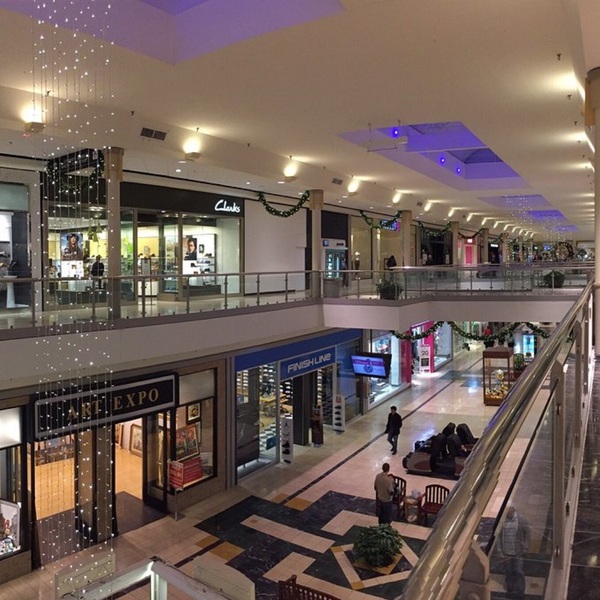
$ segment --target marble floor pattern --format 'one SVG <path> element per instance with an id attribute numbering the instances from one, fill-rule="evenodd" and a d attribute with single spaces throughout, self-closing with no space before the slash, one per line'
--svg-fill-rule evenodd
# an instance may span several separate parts
<path id="1" fill-rule="evenodd" d="M 406 542 L 406 553 L 387 576 L 354 568 L 348 558 L 348 546 L 357 527 L 375 524 L 373 481 L 383 462 L 390 462 L 392 472 L 407 479 L 407 491 L 422 490 L 429 483 L 438 482 L 452 489 L 455 481 L 407 474 L 402 466 L 402 457 L 412 449 L 414 442 L 438 432 L 450 421 L 467 423 L 477 437 L 498 409 L 483 405 L 481 383 L 481 345 L 473 344 L 470 351 L 462 351 L 451 363 L 434 374 L 416 375 L 412 386 L 349 424 L 345 433 L 338 435 L 327 429 L 322 447 L 295 447 L 293 464 L 281 463 L 247 476 L 237 485 L 185 510 L 178 520 L 168 516 L 112 540 L 103 547 L 91 548 L 0 587 L 0 600 L 54 598 L 53 577 L 57 570 L 83 562 L 104 549 L 114 550 L 117 558 L 117 570 L 123 570 L 143 559 L 156 556 L 192 575 L 192 561 L 197 556 L 226 563 L 248 575 L 256 584 L 257 598 L 276 599 L 277 581 L 296 574 L 300 584 L 311 586 L 342 599 L 394 598 L 401 593 L 403 584 L 432 529 L 403 521 L 392 523 Z M 489 504 L 480 529 L 483 538 L 497 512 L 527 444 L 533 422 L 525 425 L 510 453 L 493 498 Z M 404 420 L 396 457 L 392 456 L 383 432 L 390 405 L 396 405 Z M 527 572 L 528 587 L 527 600 L 543 597 L 544 570 L 534 565 Z M 148 585 L 140 585 L 114 597 L 137 600 L 149 597 Z M 503 576 L 492 572 L 493 599 L 504 598 Z M 593 548 L 595 538 L 591 530 L 581 533 L 581 547 Z M 169 587 L 169 599 L 187 600 L 190 596 Z M 597 489 L 596 474 L 589 473 L 591 499 Z"/>

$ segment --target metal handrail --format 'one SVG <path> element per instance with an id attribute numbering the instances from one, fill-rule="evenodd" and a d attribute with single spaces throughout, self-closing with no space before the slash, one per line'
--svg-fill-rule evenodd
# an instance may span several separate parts
<path id="1" fill-rule="evenodd" d="M 540 390 L 579 314 L 586 305 L 593 288 L 593 282 L 589 282 L 579 298 L 556 329 L 548 339 L 529 367 L 517 381 L 479 440 L 435 524 L 416 566 L 409 577 L 401 597 L 407 600 L 438 600 L 442 598 L 453 598 L 478 525 L 488 502 L 497 484 L 499 470 Z"/>

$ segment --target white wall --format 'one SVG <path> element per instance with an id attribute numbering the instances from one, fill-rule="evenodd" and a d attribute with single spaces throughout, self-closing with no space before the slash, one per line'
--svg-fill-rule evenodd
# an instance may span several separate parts
<path id="1" fill-rule="evenodd" d="M 306 210 L 300 210 L 295 215 L 286 218 L 273 216 L 267 213 L 261 202 L 245 201 L 245 272 L 269 272 L 304 271 L 305 267 L 306 231 Z M 282 276 L 261 278 L 261 292 L 284 291 L 285 282 Z M 302 273 L 289 276 L 288 289 L 305 290 L 305 281 Z M 246 293 L 256 293 L 256 278 L 249 275 L 246 279 Z M 278 206 L 283 210 L 290 207 Z"/>

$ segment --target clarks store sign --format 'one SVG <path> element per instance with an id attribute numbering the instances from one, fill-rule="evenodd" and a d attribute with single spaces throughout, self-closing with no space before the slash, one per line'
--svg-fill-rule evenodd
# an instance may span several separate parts
<path id="1" fill-rule="evenodd" d="M 120 420 L 124 417 L 133 419 L 144 414 L 166 409 L 175 405 L 176 395 L 176 375 L 169 375 L 130 384 L 125 384 L 103 389 L 95 389 L 80 393 L 37 400 L 35 406 L 36 438 L 71 432 Z"/>

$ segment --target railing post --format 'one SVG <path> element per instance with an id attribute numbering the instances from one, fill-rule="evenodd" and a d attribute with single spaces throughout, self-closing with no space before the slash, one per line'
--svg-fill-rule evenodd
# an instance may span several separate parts
<path id="1" fill-rule="evenodd" d="M 146 285 L 147 285 L 145 276 L 144 278 L 143 276 L 141 279 L 141 286 L 140 284 L 142 297 L 141 300 L 141 312 L 142 318 L 145 318 L 146 314 Z M 135 280 L 133 283 L 134 285 L 134 290 L 135 288 L 135 282 L 136 284 Z"/>
<path id="2" fill-rule="evenodd" d="M 575 425 L 574 430 L 574 445 L 577 449 L 581 446 L 582 428 L 583 385 L 584 374 L 583 369 L 583 352 L 582 345 L 583 329 L 579 321 L 575 323 L 572 331 L 575 336 L 575 392 L 574 421 Z"/>
<path id="3" fill-rule="evenodd" d="M 190 314 L 190 298 L 191 294 L 190 281 L 190 277 L 189 274 L 186 278 L 186 283 L 187 281 L 186 288 L 186 314 Z"/>
<path id="4" fill-rule="evenodd" d="M 91 290 L 91 298 L 92 306 L 91 321 L 94 322 L 96 321 L 96 294 L 95 283 L 96 283 L 93 279 L 91 282 L 92 285 L 90 286 Z"/>
<path id="5" fill-rule="evenodd" d="M 289 295 L 289 286 L 288 288 L 289 280 L 289 274 L 287 271 L 285 274 L 285 303 L 289 302 L 288 301 Z"/>
<path id="6" fill-rule="evenodd" d="M 489 558 L 483 551 L 476 542 L 472 542 L 468 555 L 464 565 L 462 575 L 459 584 L 460 598 L 475 598 L 478 600 L 491 600 L 491 594 L 489 574 L 490 569 Z"/>
<path id="7" fill-rule="evenodd" d="M 30 290 L 30 297 L 31 319 L 31 323 L 32 327 L 36 327 L 35 308 L 35 296 L 36 292 L 35 290 L 35 286 L 32 281 L 31 283 Z"/>
<path id="8" fill-rule="evenodd" d="M 557 359 L 551 369 L 551 378 L 550 385 L 552 389 L 552 382 L 557 381 L 554 390 L 554 399 L 552 404 L 554 416 L 553 423 L 553 440 L 552 447 L 553 455 L 552 459 L 553 479 L 552 503 L 553 507 L 552 537 L 553 553 L 553 566 L 559 569 L 563 568 L 564 562 L 565 494 L 564 468 L 565 462 L 565 409 L 564 405 L 565 393 L 565 373 L 562 365 Z"/>
<path id="9" fill-rule="evenodd" d="M 229 284 L 228 275 L 224 275 L 224 308 L 227 309 L 228 307 L 228 286 Z"/>
<path id="10" fill-rule="evenodd" d="M 256 283 L 257 290 L 256 291 L 256 305 L 260 305 L 260 274 L 257 274 Z"/>

